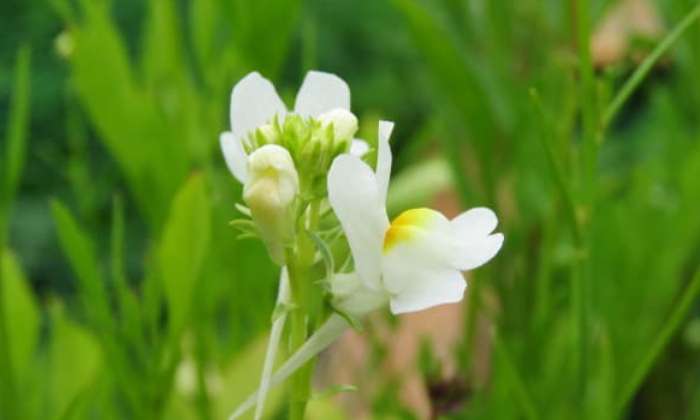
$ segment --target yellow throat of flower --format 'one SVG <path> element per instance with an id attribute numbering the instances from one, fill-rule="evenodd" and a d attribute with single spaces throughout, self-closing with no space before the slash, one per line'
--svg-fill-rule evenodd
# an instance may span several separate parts
<path id="1" fill-rule="evenodd" d="M 405 211 L 393 220 L 385 234 L 383 247 L 385 253 L 399 243 L 411 240 L 414 236 L 429 225 L 436 212 L 427 208 L 418 208 Z"/>

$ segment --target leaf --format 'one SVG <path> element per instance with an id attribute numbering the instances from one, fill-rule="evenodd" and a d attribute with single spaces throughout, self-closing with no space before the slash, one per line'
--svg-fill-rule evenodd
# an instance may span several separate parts
<path id="1" fill-rule="evenodd" d="M 0 278 L 2 290 L 0 297 L 5 300 L 0 307 L 5 309 L 5 313 L 0 315 L 4 317 L 4 322 L 7 329 L 9 355 L 13 372 L 20 381 L 28 376 L 32 366 L 32 361 L 36 348 L 40 323 L 40 317 L 39 310 L 26 278 L 13 254 L 6 249 L 1 256 L 2 260 L 0 264 L 2 271 Z"/>
<path id="2" fill-rule="evenodd" d="M 330 284 L 333 275 L 335 271 L 334 264 L 334 259 L 331 251 L 327 244 L 317 235 L 313 232 L 306 231 L 307 233 L 314 243 L 319 252 L 324 263 L 326 277 L 325 280 L 325 284 Z"/>
<path id="3" fill-rule="evenodd" d="M 282 383 L 294 373 L 331 344 L 345 332 L 349 325 L 341 316 L 335 314 L 330 316 L 320 328 L 272 375 L 270 382 L 270 389 Z M 241 417 L 247 411 L 255 405 L 257 398 L 257 392 L 255 392 L 239 405 L 228 420 L 234 420 Z"/>
<path id="4" fill-rule="evenodd" d="M 265 351 L 268 340 L 267 335 L 261 335 L 253 340 L 237 354 L 233 361 L 223 370 L 223 390 L 222 395 L 227 396 L 219 402 L 216 408 L 216 419 L 225 419 L 235 407 L 236 404 L 245 399 L 248 394 L 256 389 L 258 385 L 252 378 L 257 378 L 259 374 L 259 369 L 264 363 Z M 283 394 L 280 389 L 268 394 L 267 399 L 266 406 L 270 412 L 274 412 L 274 410 L 281 403 Z"/>
<path id="5" fill-rule="evenodd" d="M 52 329 L 49 347 L 49 371 L 46 376 L 49 384 L 53 411 L 59 419 L 74 404 L 95 380 L 101 363 L 101 355 L 97 341 L 92 334 L 69 319 L 59 305 L 51 310 Z"/>
<path id="6" fill-rule="evenodd" d="M 7 225 L 6 217 L 9 217 L 9 207 L 14 198 L 15 193 L 24 162 L 29 114 L 29 99 L 30 53 L 28 48 L 23 47 L 17 55 L 15 69 L 15 81 L 7 126 L 5 158 L 0 164 L 0 172 L 3 178 L 0 187 L 0 249 L 4 244 Z"/>
<path id="7" fill-rule="evenodd" d="M 258 389 L 258 395 L 256 403 L 255 420 L 261 419 L 264 412 L 264 408 L 266 400 L 270 387 L 270 382 L 272 373 L 279 347 L 283 330 L 286 320 L 288 312 L 285 311 L 274 319 L 271 330 L 262 371 L 261 376 L 260 385 Z M 288 272 L 285 266 L 280 275 L 279 287 L 277 299 L 277 306 L 282 306 L 289 301 L 290 289 Z"/>
<path id="8" fill-rule="evenodd" d="M 234 40 L 247 59 L 249 67 L 257 69 L 262 73 L 268 75 L 276 74 L 286 55 L 289 44 L 289 40 L 297 23 L 302 2 L 298 0 L 240 0 L 232 3 L 234 8 L 233 21 L 230 26 L 234 32 Z M 275 28 L 275 31 L 260 31 L 260 28 Z"/>
<path id="9" fill-rule="evenodd" d="M 95 326 L 105 332 L 113 331 L 113 321 L 110 313 L 109 302 L 106 292 L 102 275 L 93 242 L 77 223 L 66 207 L 58 201 L 52 201 L 51 207 L 61 247 L 78 279 L 78 286 L 84 309 Z"/>
<path id="10" fill-rule="evenodd" d="M 177 194 L 172 204 L 169 217 L 166 222 L 164 231 L 158 250 L 158 261 L 171 322 L 171 332 L 178 332 L 184 325 L 189 314 L 195 285 L 208 247 L 210 236 L 210 208 L 203 177 L 198 174 L 190 178 Z"/>

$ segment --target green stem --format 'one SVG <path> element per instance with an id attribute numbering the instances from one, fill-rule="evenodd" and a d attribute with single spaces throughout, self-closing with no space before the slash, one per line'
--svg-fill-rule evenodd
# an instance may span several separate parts
<path id="1" fill-rule="evenodd" d="M 572 308 L 574 315 L 573 319 L 576 333 L 576 341 L 575 345 L 577 386 L 580 403 L 582 407 L 586 398 L 587 383 L 588 325 L 588 302 L 589 298 L 587 277 L 589 260 L 588 253 L 587 227 L 591 225 L 590 219 L 594 205 L 597 168 L 598 140 L 596 135 L 597 109 L 597 103 L 590 49 L 590 0 L 573 0 L 572 4 L 576 29 L 576 42 L 579 60 L 580 95 L 583 125 L 580 186 L 582 195 L 581 207 L 587 214 L 583 221 L 577 217 L 581 231 L 576 239 L 578 252 L 572 278 Z M 582 411 L 581 416 L 585 415 Z"/>
<path id="2" fill-rule="evenodd" d="M 294 354 L 305 342 L 310 333 L 311 317 L 313 279 L 311 277 L 311 267 L 314 261 L 315 251 L 314 245 L 305 231 L 314 231 L 317 227 L 319 206 L 317 202 L 312 202 L 309 206 L 308 214 L 302 218 L 297 230 L 296 246 L 287 255 L 291 296 L 296 307 L 289 313 L 290 327 L 290 354 Z M 313 359 L 291 376 L 290 383 L 289 419 L 294 420 L 303 420 L 306 406 L 311 394 L 311 382 L 314 364 Z"/>
<path id="3" fill-rule="evenodd" d="M 684 320 L 696 298 L 700 292 L 700 269 L 698 269 L 683 293 L 682 297 L 660 332 L 634 372 L 631 378 L 625 385 L 623 389 L 615 411 L 616 415 L 615 418 L 620 418 L 627 405 L 636 392 L 639 387 L 661 353 L 667 345 Z"/>
<path id="4" fill-rule="evenodd" d="M 625 83 L 618 93 L 607 107 L 604 113 L 601 123 L 603 129 L 607 128 L 623 105 L 629 98 L 642 81 L 643 81 L 655 64 L 661 57 L 700 16 L 700 3 L 698 3 L 684 18 L 660 43 L 635 71 Z"/>

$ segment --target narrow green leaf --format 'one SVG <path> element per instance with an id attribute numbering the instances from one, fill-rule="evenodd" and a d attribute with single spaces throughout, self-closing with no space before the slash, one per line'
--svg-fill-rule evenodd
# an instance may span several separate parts
<path id="1" fill-rule="evenodd" d="M 57 201 L 52 201 L 51 207 L 61 246 L 78 280 L 78 286 L 84 309 L 95 327 L 101 329 L 106 333 L 113 330 L 113 321 L 110 314 L 109 303 L 93 242 L 78 224 L 65 206 Z"/>
<path id="2" fill-rule="evenodd" d="M 54 307 L 51 312 L 52 326 L 51 339 L 49 346 L 50 371 L 46 374 L 49 385 L 52 407 L 51 413 L 56 413 L 55 418 L 61 418 L 77 399 L 94 381 L 98 372 L 101 361 L 101 356 L 98 343 L 94 336 L 86 330 L 67 318 L 61 307 Z"/>
<path id="3" fill-rule="evenodd" d="M 2 307 L 5 312 L 0 314 L 4 319 L 7 330 L 8 347 L 12 370 L 18 381 L 26 377 L 31 370 L 32 361 L 36 347 L 40 322 L 40 316 L 38 306 L 29 286 L 28 282 L 15 257 L 11 252 L 5 250 L 0 257 L 2 261 L 0 265 L 2 272 L 0 276 L 2 291 L 0 295 L 4 300 Z M 3 347 L 6 343 L 0 343 Z"/>
<path id="4" fill-rule="evenodd" d="M 0 248 L 4 245 L 10 209 L 10 205 L 14 198 L 25 158 L 26 141 L 29 122 L 30 58 L 30 50 L 24 46 L 17 55 L 15 70 L 15 78 L 6 135 L 6 147 L 4 155 L 4 160 L 0 160 L 0 172 L 2 176 L 0 187 Z"/>
<path id="5" fill-rule="evenodd" d="M 700 4 L 697 4 L 673 29 L 644 60 L 626 82 L 607 107 L 604 112 L 601 124 L 604 130 L 611 123 L 624 104 L 631 96 L 657 62 L 684 33 L 689 28 L 700 18 Z"/>
<path id="6" fill-rule="evenodd" d="M 329 285 L 335 272 L 335 265 L 333 255 L 328 245 L 324 240 L 319 237 L 316 233 L 312 232 L 307 232 L 307 233 L 314 243 L 324 263 L 325 273 L 325 283 Z"/>
<path id="7" fill-rule="evenodd" d="M 177 194 L 172 205 L 169 217 L 166 222 L 164 231 L 158 250 L 158 262 L 164 290 L 168 305 L 171 324 L 171 331 L 178 332 L 184 325 L 189 314 L 192 301 L 192 296 L 208 246 L 210 235 L 210 207 L 203 177 L 199 174 L 191 177 Z"/>
<path id="8" fill-rule="evenodd" d="M 349 326 L 345 319 L 338 315 L 333 314 L 323 325 L 275 372 L 270 381 L 270 389 L 282 383 L 294 373 L 331 344 L 345 332 Z M 229 416 L 229 420 L 234 420 L 241 417 L 246 412 L 255 405 L 257 398 L 257 392 L 255 392 L 239 405 L 235 411 Z"/>

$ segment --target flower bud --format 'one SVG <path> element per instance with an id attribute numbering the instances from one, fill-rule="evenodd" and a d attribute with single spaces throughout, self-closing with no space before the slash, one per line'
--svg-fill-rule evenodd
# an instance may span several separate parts
<path id="1" fill-rule="evenodd" d="M 331 123 L 333 126 L 334 137 L 336 142 L 345 142 L 350 143 L 358 129 L 358 121 L 354 114 L 347 110 L 339 108 L 319 115 L 318 119 L 321 123 L 322 127 L 327 128 Z"/>
<path id="2" fill-rule="evenodd" d="M 261 147 L 253 152 L 248 159 L 248 169 L 249 177 L 244 187 L 243 196 L 246 203 L 250 209 L 253 220 L 256 224 L 272 258 L 277 264 L 284 264 L 284 247 L 292 241 L 294 232 L 294 224 L 293 205 L 299 190 L 299 183 L 297 171 L 290 153 L 283 147 L 273 144 L 269 144 Z"/>

